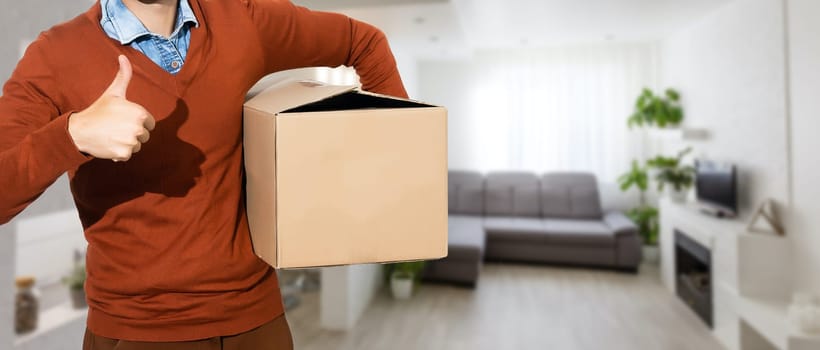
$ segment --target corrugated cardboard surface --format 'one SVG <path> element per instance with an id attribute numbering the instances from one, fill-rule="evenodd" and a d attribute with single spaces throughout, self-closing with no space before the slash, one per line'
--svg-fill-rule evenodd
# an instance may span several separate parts
<path id="1" fill-rule="evenodd" d="M 276 160 L 275 154 L 276 144 L 276 118 L 268 113 L 247 107 L 244 110 L 244 149 L 246 182 L 246 208 L 250 227 L 252 227 L 252 237 L 255 253 L 260 256 L 264 256 L 269 263 L 274 264 L 276 260 Z"/>
<path id="2" fill-rule="evenodd" d="M 275 88 L 261 93 L 246 104 L 245 127 L 245 160 L 248 177 L 247 198 L 249 220 L 256 253 L 276 268 L 291 268 L 443 258 L 447 253 L 447 168 L 446 109 L 438 107 L 351 110 L 345 111 L 279 114 L 280 110 L 297 106 L 272 97 Z M 304 104 L 306 100 L 316 100 L 350 90 L 294 85 L 285 84 L 277 89 L 287 88 L 291 95 L 297 90 L 306 89 L 312 91 L 289 100 Z"/>

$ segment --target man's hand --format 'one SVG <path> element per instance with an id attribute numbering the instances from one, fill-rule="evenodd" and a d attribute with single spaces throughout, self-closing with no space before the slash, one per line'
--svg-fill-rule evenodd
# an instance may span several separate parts
<path id="1" fill-rule="evenodd" d="M 132 76 L 132 68 L 128 59 L 122 54 L 119 58 L 119 70 L 110 86 L 103 93 L 92 105 L 83 111 L 70 115 L 68 129 L 70 134 L 79 150 L 94 157 L 104 159 L 110 159 L 114 161 L 127 161 L 136 153 L 140 151 L 142 144 L 149 141 L 149 132 L 154 129 L 155 121 L 153 117 L 144 107 L 126 100 L 126 92 Z"/>

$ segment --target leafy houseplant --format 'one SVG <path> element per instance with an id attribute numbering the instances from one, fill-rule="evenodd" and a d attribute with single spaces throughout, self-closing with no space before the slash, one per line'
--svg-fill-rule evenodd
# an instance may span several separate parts
<path id="1" fill-rule="evenodd" d="M 654 94 L 652 90 L 644 88 L 642 93 L 636 100 L 634 113 L 628 118 L 628 125 L 630 128 L 634 126 L 643 127 L 644 125 L 655 126 L 662 128 L 679 125 L 683 119 L 683 110 L 680 104 L 680 95 L 675 89 L 666 89 L 664 96 Z"/>
<path id="2" fill-rule="evenodd" d="M 618 178 L 619 185 L 622 191 L 627 191 L 635 186 L 640 192 L 640 202 L 639 206 L 632 209 L 627 212 L 627 216 L 635 222 L 643 239 L 644 244 L 652 246 L 657 245 L 659 231 L 658 216 L 658 212 L 657 208 L 651 206 L 646 203 L 646 192 L 649 187 L 649 176 L 647 168 L 641 165 L 637 160 L 633 160 L 631 170 Z"/>
<path id="3" fill-rule="evenodd" d="M 671 186 L 672 192 L 669 193 L 672 199 L 678 202 L 684 202 L 686 199 L 686 192 L 693 184 L 695 177 L 695 170 L 693 166 L 682 166 L 682 159 L 692 151 L 691 147 L 679 152 L 676 157 L 671 157 L 657 156 L 646 163 L 649 167 L 657 170 L 655 177 L 659 191 L 663 191 L 666 185 Z"/>
<path id="4" fill-rule="evenodd" d="M 626 214 L 638 227 L 640 233 L 644 240 L 645 244 L 652 246 L 658 245 L 658 238 L 660 229 L 658 219 L 659 212 L 657 208 L 647 205 L 643 205 L 629 210 Z"/>
<path id="5" fill-rule="evenodd" d="M 622 191 L 626 191 L 634 186 L 637 187 L 640 192 L 641 196 L 640 200 L 643 205 L 645 201 L 645 193 L 648 189 L 649 179 L 648 173 L 646 168 L 641 166 L 637 160 L 633 160 L 630 171 L 620 176 L 618 179 L 619 184 Z"/>
<path id="6" fill-rule="evenodd" d="M 86 278 L 86 273 L 85 264 L 75 263 L 70 274 L 64 277 L 62 281 L 69 289 L 73 306 L 77 309 L 81 309 L 86 307 L 86 300 L 85 296 L 84 285 Z"/>
<path id="7" fill-rule="evenodd" d="M 418 284 L 420 280 L 421 274 L 425 267 L 425 261 L 417 261 L 415 262 L 407 262 L 391 264 L 387 266 L 387 275 L 389 278 L 392 292 L 394 297 L 401 300 L 409 299 L 412 294 L 414 285 Z"/>

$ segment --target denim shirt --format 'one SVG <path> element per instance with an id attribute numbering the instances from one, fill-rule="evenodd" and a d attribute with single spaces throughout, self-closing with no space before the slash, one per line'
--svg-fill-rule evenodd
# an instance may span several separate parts
<path id="1" fill-rule="evenodd" d="M 101 6 L 102 10 L 101 23 L 103 29 L 108 36 L 124 45 L 128 45 L 141 52 L 162 68 L 172 74 L 178 73 L 184 64 L 190 42 L 191 26 L 198 27 L 198 22 L 187 0 L 180 0 L 174 29 L 168 38 L 150 32 L 142 23 L 124 4 L 121 0 L 101 0 Z"/>

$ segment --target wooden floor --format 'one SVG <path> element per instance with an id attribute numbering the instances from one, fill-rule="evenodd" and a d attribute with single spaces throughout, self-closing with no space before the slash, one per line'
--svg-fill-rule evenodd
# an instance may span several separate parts
<path id="1" fill-rule="evenodd" d="M 297 350 L 381 350 L 538 349 L 614 349 L 635 350 L 650 349 L 669 350 L 686 349 L 701 350 L 722 349 L 706 327 L 689 310 L 661 285 L 656 267 L 644 267 L 638 275 L 617 272 L 555 267 L 499 264 L 485 264 L 478 287 L 474 290 L 446 285 L 425 284 L 410 301 L 394 301 L 386 291 L 377 297 L 351 332 L 324 331 L 318 328 L 318 293 L 306 294 L 301 306 L 289 312 L 288 316 Z"/>

